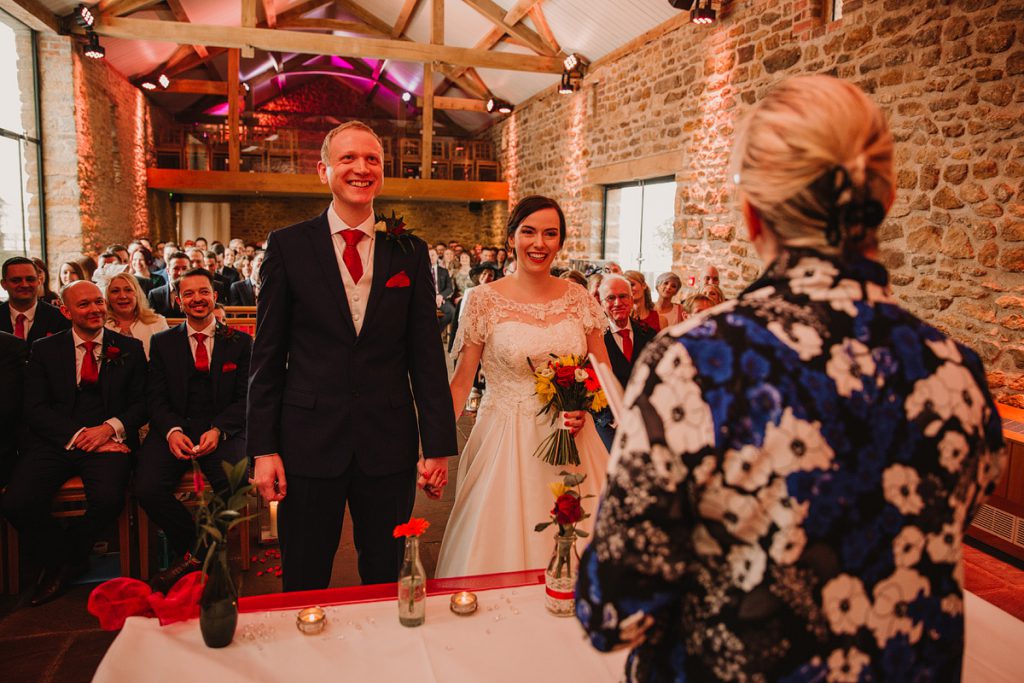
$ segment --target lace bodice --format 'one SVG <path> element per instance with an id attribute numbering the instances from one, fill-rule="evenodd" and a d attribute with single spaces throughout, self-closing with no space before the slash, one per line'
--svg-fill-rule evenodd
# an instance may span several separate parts
<path id="1" fill-rule="evenodd" d="M 528 358 L 536 364 L 548 359 L 550 355 L 583 354 L 587 352 L 586 336 L 591 332 L 606 327 L 606 317 L 596 300 L 581 286 L 571 283 L 563 296 L 542 304 L 524 304 L 513 301 L 498 293 L 493 286 L 487 285 L 472 288 L 453 348 L 457 355 L 466 343 L 483 344 L 481 365 L 488 386 L 480 408 L 535 414 L 540 407 Z"/>

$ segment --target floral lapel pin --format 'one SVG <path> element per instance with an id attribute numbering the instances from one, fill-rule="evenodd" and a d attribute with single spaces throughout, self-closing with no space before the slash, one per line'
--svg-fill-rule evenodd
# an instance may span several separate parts
<path id="1" fill-rule="evenodd" d="M 403 252 L 408 252 L 412 246 L 412 239 L 414 235 L 414 231 L 407 229 L 403 217 L 396 217 L 394 210 L 392 211 L 391 216 L 387 217 L 383 214 L 375 214 L 375 231 L 380 234 L 389 242 L 395 242 L 402 248 Z"/>

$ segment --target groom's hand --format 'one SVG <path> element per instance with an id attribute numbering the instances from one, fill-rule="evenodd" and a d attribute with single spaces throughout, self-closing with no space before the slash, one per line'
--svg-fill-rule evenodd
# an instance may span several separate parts
<path id="1" fill-rule="evenodd" d="M 429 498 L 438 499 L 442 496 L 444 486 L 447 485 L 448 468 L 447 457 L 422 459 L 418 463 L 418 470 L 420 475 L 417 481 L 417 486 L 422 489 Z"/>
<path id="2" fill-rule="evenodd" d="M 287 487 L 283 462 L 279 454 L 276 453 L 255 458 L 253 483 L 266 502 L 279 501 L 285 499 Z"/>

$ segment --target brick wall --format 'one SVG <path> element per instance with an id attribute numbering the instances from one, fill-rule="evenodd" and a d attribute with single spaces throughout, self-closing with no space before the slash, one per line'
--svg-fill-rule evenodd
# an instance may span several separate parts
<path id="1" fill-rule="evenodd" d="M 390 215 L 392 210 L 404 219 L 410 229 L 415 230 L 416 234 L 429 242 L 456 240 L 466 245 L 481 243 L 502 243 L 508 207 L 502 202 L 483 202 L 480 213 L 471 212 L 466 203 L 426 201 L 422 202 L 382 200 L 376 204 L 376 210 Z M 231 201 L 231 234 L 250 242 L 262 241 L 270 231 L 313 217 L 326 208 L 330 198 L 278 198 L 240 199 Z"/>
<path id="2" fill-rule="evenodd" d="M 895 139 L 899 187 L 897 200 L 881 231 L 884 264 L 889 266 L 897 297 L 914 313 L 976 349 L 985 360 L 993 390 L 1002 400 L 1024 406 L 1024 1 L 968 0 L 952 3 L 927 0 L 846 1 L 842 20 L 825 24 L 818 0 L 738 0 L 725 4 L 715 25 L 703 28 L 684 23 L 619 56 L 596 62 L 579 93 L 565 97 L 549 89 L 526 103 L 489 132 L 499 147 L 512 198 L 537 191 L 561 200 L 572 228 L 565 256 L 593 257 L 600 252 L 601 192 L 587 177 L 604 167 L 678 152 L 674 259 L 676 271 L 689 276 L 711 261 L 721 267 L 725 291 L 734 295 L 759 272 L 761 265 L 748 241 L 727 180 L 728 156 L 737 119 L 775 83 L 790 75 L 823 71 L 853 81 L 869 92 L 888 114 Z"/>

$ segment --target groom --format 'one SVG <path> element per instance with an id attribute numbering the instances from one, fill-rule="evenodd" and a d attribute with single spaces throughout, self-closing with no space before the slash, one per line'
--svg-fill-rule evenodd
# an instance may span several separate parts
<path id="1" fill-rule="evenodd" d="M 278 518 L 284 591 L 327 588 L 347 503 L 351 515 L 360 576 L 364 584 L 396 581 L 402 557 L 402 539 L 392 538 L 393 527 L 409 520 L 417 484 L 435 498 L 447 482 L 447 457 L 457 453 L 455 425 L 425 243 L 415 237 L 375 231 L 373 200 L 381 192 L 383 179 L 382 146 L 376 134 L 362 122 L 351 121 L 329 131 L 323 143 L 318 170 L 321 181 L 330 187 L 334 200 L 320 216 L 270 233 L 260 274 L 261 284 L 248 399 L 248 451 L 254 459 L 254 483 L 266 501 L 279 501 Z M 425 459 L 417 460 L 420 444 Z"/>

